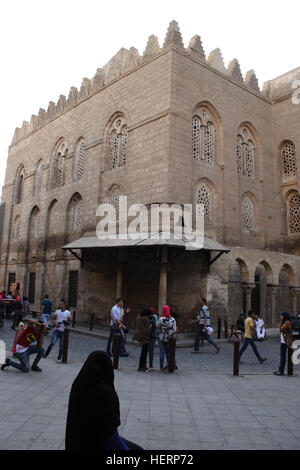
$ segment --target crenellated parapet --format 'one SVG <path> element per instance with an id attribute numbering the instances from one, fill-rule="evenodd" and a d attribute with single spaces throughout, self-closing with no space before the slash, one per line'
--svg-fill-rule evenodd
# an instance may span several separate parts
<path id="1" fill-rule="evenodd" d="M 227 77 L 232 81 L 256 93 L 259 93 L 267 99 L 271 98 L 272 92 L 271 82 L 267 82 L 260 93 L 257 77 L 252 69 L 246 75 L 244 79 L 237 59 L 233 59 L 226 69 L 220 48 L 214 50 L 206 57 L 200 36 L 198 35 L 193 36 L 189 43 L 187 48 L 185 48 L 179 26 L 176 21 L 172 21 L 169 25 L 162 48 L 160 45 L 157 37 L 152 34 L 149 38 L 145 50 L 142 57 L 136 48 L 132 47 L 129 49 L 121 48 L 103 68 L 98 68 L 93 78 L 83 78 L 79 91 L 76 87 L 71 87 L 68 96 L 60 95 L 57 102 L 50 101 L 47 110 L 41 108 L 37 116 L 33 114 L 29 122 L 24 121 L 21 128 L 16 128 L 12 142 L 13 144 L 30 134 L 96 93 L 123 75 L 173 47 L 185 54 L 190 56 L 204 65 L 208 66 Z"/>

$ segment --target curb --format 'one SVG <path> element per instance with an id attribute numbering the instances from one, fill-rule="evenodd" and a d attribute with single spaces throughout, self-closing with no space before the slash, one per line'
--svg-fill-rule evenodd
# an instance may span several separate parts
<path id="1" fill-rule="evenodd" d="M 77 328 L 72 327 L 68 329 L 70 330 L 70 332 L 78 334 L 92 337 L 97 338 L 104 339 L 108 340 L 108 333 L 101 331 L 95 332 L 97 331 L 91 331 L 87 329 L 86 330 L 79 327 Z M 177 337 L 176 348 L 192 348 L 194 343 L 194 339 L 193 338 L 189 339 L 189 338 L 182 339 Z M 129 337 L 127 337 L 126 340 L 126 344 L 139 346 L 139 342 L 134 341 Z M 216 344 L 224 344 L 228 343 L 228 340 L 224 339 L 215 339 Z M 158 344 L 156 343 L 155 347 L 158 347 Z"/>

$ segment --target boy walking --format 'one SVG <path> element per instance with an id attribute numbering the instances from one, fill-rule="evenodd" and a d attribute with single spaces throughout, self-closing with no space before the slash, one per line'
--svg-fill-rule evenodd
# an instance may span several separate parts
<path id="1" fill-rule="evenodd" d="M 52 303 L 49 299 L 49 295 L 47 293 L 42 303 L 42 321 L 46 323 L 47 329 L 49 329 L 49 322 L 50 320 L 52 307 Z"/>
<path id="2" fill-rule="evenodd" d="M 210 344 L 215 347 L 217 354 L 220 350 L 220 346 L 219 348 L 216 343 L 211 339 L 208 333 L 208 329 L 210 326 L 210 312 L 208 306 L 205 304 L 207 303 L 205 298 L 201 298 L 201 309 L 200 314 L 198 317 L 199 322 L 198 325 L 198 329 L 196 333 L 194 345 L 194 350 L 192 351 L 195 355 L 199 353 L 199 347 L 200 339 L 204 339 Z"/>
<path id="3" fill-rule="evenodd" d="M 63 348 L 63 342 L 65 327 L 70 324 L 71 320 L 71 316 L 70 311 L 66 309 L 66 304 L 65 300 L 61 300 L 60 304 L 60 308 L 54 313 L 53 320 L 55 327 L 50 344 L 47 349 L 47 350 L 43 357 L 47 358 L 53 347 L 56 343 L 59 339 L 59 351 L 57 359 L 57 362 L 60 362 L 62 360 Z"/>
<path id="4" fill-rule="evenodd" d="M 245 322 L 245 337 L 244 342 L 239 354 L 239 358 L 241 359 L 242 354 L 243 354 L 250 344 L 257 358 L 262 365 L 267 359 L 268 358 L 262 358 L 257 348 L 253 337 L 254 333 L 255 324 L 254 322 L 255 314 L 252 310 L 248 312 L 248 317 Z"/>

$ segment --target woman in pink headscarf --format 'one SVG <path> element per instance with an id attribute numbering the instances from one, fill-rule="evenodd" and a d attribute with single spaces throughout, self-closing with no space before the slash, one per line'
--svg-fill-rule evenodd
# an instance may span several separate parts
<path id="1" fill-rule="evenodd" d="M 160 356 L 160 370 L 163 371 L 164 369 L 164 359 L 166 355 L 167 365 L 169 365 L 170 351 L 170 341 L 176 332 L 176 323 L 175 319 L 171 316 L 169 305 L 163 306 L 157 326 L 159 333 L 158 338 L 159 336 Z"/>

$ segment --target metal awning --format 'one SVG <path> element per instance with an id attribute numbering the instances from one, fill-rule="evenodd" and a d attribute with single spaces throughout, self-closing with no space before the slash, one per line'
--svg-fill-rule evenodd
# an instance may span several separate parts
<path id="1" fill-rule="evenodd" d="M 186 248 L 186 240 L 182 239 L 175 239 L 173 238 L 163 239 L 161 232 L 159 238 L 148 237 L 148 234 L 141 236 L 136 240 L 129 238 L 123 240 L 119 236 L 115 239 L 103 239 L 96 237 L 83 237 L 68 244 L 63 247 L 64 250 L 72 250 L 96 248 L 112 248 L 125 247 L 148 246 L 156 246 L 179 247 Z M 204 237 L 204 242 L 203 247 L 199 250 L 214 251 L 224 253 L 229 253 L 230 249 L 216 241 L 208 237 Z"/>

